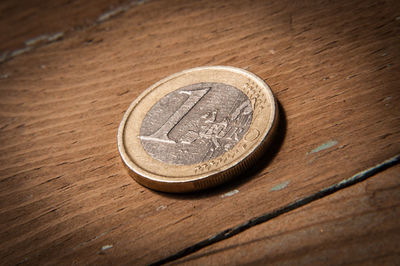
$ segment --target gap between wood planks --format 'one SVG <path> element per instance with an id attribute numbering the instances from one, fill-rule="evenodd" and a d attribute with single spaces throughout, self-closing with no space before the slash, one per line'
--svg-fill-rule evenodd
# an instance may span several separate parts
<path id="1" fill-rule="evenodd" d="M 155 262 L 149 265 L 160 265 L 171 262 L 191 254 L 201 249 L 223 240 L 234 236 L 252 227 L 265 222 L 315 201 L 322 198 L 367 179 L 374 175 L 400 163 L 400 154 L 399 154 L 385 161 L 358 173 L 331 186 L 325 188 L 315 193 L 280 208 L 253 218 L 235 227 L 229 228 L 211 237 L 201 241 L 178 252 L 172 255 Z"/>

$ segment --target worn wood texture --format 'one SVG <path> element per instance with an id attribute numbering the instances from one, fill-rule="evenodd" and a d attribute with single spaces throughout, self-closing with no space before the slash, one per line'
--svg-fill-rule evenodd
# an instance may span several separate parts
<path id="1" fill-rule="evenodd" d="M 390 265 L 400 261 L 400 225 L 398 221 L 400 214 L 400 166 L 396 166 L 365 181 L 319 200 L 242 233 L 237 236 L 209 247 L 197 253 L 175 262 L 170 265 L 230 265 L 234 264 L 245 265 L 313 265 L 348 264 L 371 265 Z"/>
<path id="2" fill-rule="evenodd" d="M 135 5 L 113 18 L 70 33 L 63 40 L 40 46 L 34 50 L 15 57 L 0 65 L 0 240 L 0 256 L 4 264 L 74 264 L 90 263 L 95 264 L 143 264 L 157 261 L 197 242 L 263 213 L 267 213 L 341 181 L 400 152 L 400 94 L 399 87 L 400 53 L 399 49 L 400 9 L 398 1 L 242 1 L 218 2 L 206 1 L 147 1 L 140 5 Z M 173 195 L 154 192 L 140 186 L 130 178 L 122 167 L 116 145 L 117 127 L 126 108 L 144 89 L 165 76 L 184 69 L 203 65 L 230 65 L 248 69 L 267 81 L 281 103 L 282 111 L 280 133 L 271 151 L 252 169 L 229 184 L 201 193 L 186 195 Z"/>
<path id="3" fill-rule="evenodd" d="M 78 31 L 95 23 L 106 15 L 112 16 L 124 10 L 119 7 L 124 7 L 128 5 L 140 1 L 114 0 L 96 0 L 82 1 L 60 0 L 51 1 L 35 0 L 21 0 L 17 1 L 0 1 L 0 36 L 2 36 L 0 44 L 0 56 L 4 53 L 26 48 L 33 48 L 37 45 L 25 45 L 33 41 L 44 43 L 48 41 L 44 39 L 40 40 L 40 36 L 47 35 L 51 35 L 59 33 L 66 34 L 74 31 Z"/>

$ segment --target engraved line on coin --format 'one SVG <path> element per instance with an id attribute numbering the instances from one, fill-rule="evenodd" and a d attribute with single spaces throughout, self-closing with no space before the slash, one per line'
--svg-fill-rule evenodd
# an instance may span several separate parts
<path id="1" fill-rule="evenodd" d="M 179 94 L 186 94 L 190 96 L 188 98 L 180 107 L 161 127 L 155 132 L 149 136 L 139 136 L 143 140 L 149 140 L 162 142 L 169 143 L 176 143 L 175 141 L 170 139 L 168 136 L 169 133 L 183 118 L 205 95 L 211 88 L 212 87 L 206 88 L 192 91 L 180 91 Z"/>

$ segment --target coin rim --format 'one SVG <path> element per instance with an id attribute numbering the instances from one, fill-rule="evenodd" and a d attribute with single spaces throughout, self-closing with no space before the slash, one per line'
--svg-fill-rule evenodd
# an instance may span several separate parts
<path id="1" fill-rule="evenodd" d="M 119 152 L 122 160 L 130 175 L 137 181 L 143 185 L 157 190 L 171 192 L 181 192 L 197 190 L 203 188 L 216 185 L 223 182 L 242 171 L 264 150 L 275 130 L 277 122 L 277 117 L 278 111 L 276 107 L 276 100 L 269 86 L 261 78 L 250 72 L 239 68 L 228 66 L 204 66 L 189 69 L 173 74 L 157 82 L 145 90 L 132 102 L 122 118 L 118 131 L 117 139 Z M 148 170 L 144 169 L 140 166 L 134 163 L 128 154 L 123 140 L 124 136 L 124 129 L 133 110 L 141 101 L 145 97 L 153 90 L 170 80 L 177 78 L 191 72 L 200 71 L 203 70 L 222 70 L 245 76 L 251 80 L 255 80 L 262 84 L 269 99 L 270 105 L 270 110 L 271 114 L 269 118 L 269 126 L 266 126 L 264 135 L 260 136 L 256 143 L 252 148 L 242 153 L 239 157 L 229 161 L 216 169 L 188 177 L 170 178 L 172 177 L 163 177 Z M 225 169 L 220 170 L 222 167 L 231 165 Z M 160 162 L 166 165 L 172 165 L 162 162 Z M 148 173 L 143 173 L 142 169 Z M 237 143 L 232 149 L 236 147 Z M 152 176 L 147 175 L 152 174 Z"/>

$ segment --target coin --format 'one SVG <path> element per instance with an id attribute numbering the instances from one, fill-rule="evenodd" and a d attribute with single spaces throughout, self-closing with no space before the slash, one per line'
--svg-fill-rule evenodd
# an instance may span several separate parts
<path id="1" fill-rule="evenodd" d="M 266 148 L 271 139 L 277 123 L 277 111 L 275 99 L 269 87 L 262 79 L 243 69 L 224 66 L 215 66 L 211 67 L 200 67 L 187 70 L 174 74 L 156 83 L 142 93 L 130 106 L 123 117 L 118 132 L 118 147 L 122 160 L 131 176 L 142 185 L 156 190 L 168 192 L 188 192 L 215 186 L 230 179 L 249 167 Z"/>

